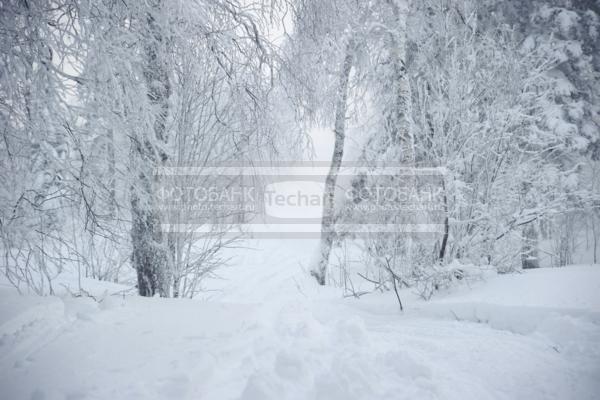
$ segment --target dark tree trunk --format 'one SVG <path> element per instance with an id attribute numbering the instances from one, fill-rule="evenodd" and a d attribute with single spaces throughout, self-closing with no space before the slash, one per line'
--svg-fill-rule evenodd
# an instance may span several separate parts
<path id="1" fill-rule="evenodd" d="M 449 234 L 449 220 L 448 215 L 447 196 L 445 186 L 445 184 L 442 185 L 444 192 L 443 198 L 444 204 L 444 214 L 445 212 L 444 221 L 444 231 L 441 244 L 439 255 L 439 259 L 440 263 L 443 261 L 445 256 L 447 245 Z"/>
<path id="2" fill-rule="evenodd" d="M 145 57 L 144 76 L 147 88 L 147 96 L 151 103 L 158 111 L 155 116 L 152 133 L 133 140 L 131 155 L 135 165 L 139 168 L 139 179 L 131 187 L 132 228 L 131 233 L 133 250 L 132 261 L 137 272 L 138 288 L 139 294 L 143 296 L 153 296 L 157 293 L 166 298 L 169 294 L 169 282 L 168 269 L 170 256 L 167 242 L 161 228 L 160 214 L 153 207 L 155 194 L 153 188 L 156 178 L 153 174 L 154 167 L 165 163 L 168 157 L 164 147 L 167 141 L 166 134 L 166 122 L 168 111 L 168 101 L 170 94 L 170 85 L 167 70 L 160 50 L 165 51 L 162 34 L 152 14 L 153 11 L 159 11 L 160 1 L 153 5 L 146 17 L 147 41 L 145 47 Z"/>
<path id="3" fill-rule="evenodd" d="M 534 223 L 530 223 L 525 225 L 523 229 L 523 239 L 521 255 L 522 269 L 530 269 L 539 268 L 538 249 L 537 250 L 538 240 L 538 233 Z"/>

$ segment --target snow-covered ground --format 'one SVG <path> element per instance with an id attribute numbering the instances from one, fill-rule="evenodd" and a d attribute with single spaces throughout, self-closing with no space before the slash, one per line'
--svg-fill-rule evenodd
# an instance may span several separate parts
<path id="1" fill-rule="evenodd" d="M 600 399 L 600 266 L 581 266 L 538 270 L 520 274 L 488 277 L 485 281 L 462 285 L 425 303 L 406 290 L 402 295 L 407 310 L 401 315 L 393 294 L 370 294 L 358 299 L 342 297 L 337 288 L 319 288 L 305 272 L 314 241 L 275 241 L 254 243 L 259 250 L 239 250 L 235 265 L 222 271 L 222 278 L 207 282 L 204 300 L 151 299 L 125 295 L 120 286 L 84 280 L 84 286 L 98 299 L 84 298 L 19 296 L 10 288 L 0 288 L 0 399 L 328 399 Z"/>

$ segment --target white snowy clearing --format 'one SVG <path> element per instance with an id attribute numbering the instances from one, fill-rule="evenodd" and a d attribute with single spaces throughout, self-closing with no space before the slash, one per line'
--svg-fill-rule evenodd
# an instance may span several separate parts
<path id="1" fill-rule="evenodd" d="M 402 293 L 406 311 L 400 314 L 393 294 L 370 294 L 358 299 L 341 297 L 339 289 L 318 287 L 302 269 L 314 241 L 276 241 L 257 243 L 261 250 L 242 250 L 235 266 L 223 271 L 223 279 L 208 283 L 207 299 L 185 300 L 112 295 L 124 288 L 117 285 L 85 280 L 84 285 L 99 301 L 89 298 L 20 296 L 7 286 L 0 289 L 0 399 L 245 399 L 595 399 L 600 398 L 600 266 L 575 266 L 557 269 L 542 269 L 514 275 L 495 276 L 439 294 L 426 303 L 409 292 Z"/>

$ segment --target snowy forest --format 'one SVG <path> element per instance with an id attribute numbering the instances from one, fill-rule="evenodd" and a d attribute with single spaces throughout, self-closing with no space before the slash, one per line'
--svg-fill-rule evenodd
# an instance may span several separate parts
<path id="1" fill-rule="evenodd" d="M 586 0 L 0 0 L 0 398 L 11 399 L 598 399 L 600 388 L 600 1 Z"/>

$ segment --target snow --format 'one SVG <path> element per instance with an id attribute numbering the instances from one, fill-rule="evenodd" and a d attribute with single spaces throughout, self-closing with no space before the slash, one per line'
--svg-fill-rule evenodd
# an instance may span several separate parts
<path id="1" fill-rule="evenodd" d="M 334 399 L 596 399 L 600 388 L 600 266 L 578 266 L 530 271 L 521 274 L 488 276 L 485 281 L 465 283 L 424 302 L 408 290 L 401 293 L 407 310 L 401 314 L 392 294 L 370 294 L 358 299 L 341 297 L 339 289 L 318 287 L 306 272 L 307 260 L 314 251 L 315 240 L 265 241 L 253 243 L 255 250 L 236 249 L 234 266 L 222 271 L 221 278 L 206 283 L 206 298 L 199 300 L 144 298 L 127 295 L 126 287 L 84 279 L 85 290 L 97 294 L 96 301 L 90 298 L 20 296 L 7 287 L 0 288 L 0 398 L 5 399 Z"/>
<path id="2" fill-rule="evenodd" d="M 553 7 L 543 6 L 539 12 L 539 14 L 543 19 L 547 20 L 551 20 L 553 19 L 560 29 L 562 34 L 567 35 L 571 29 L 573 29 L 578 23 L 580 18 L 577 12 L 569 10 L 564 8 L 558 7 Z"/>
<path id="3" fill-rule="evenodd" d="M 511 274 L 501 275 L 485 282 L 480 282 L 467 290 L 463 290 L 457 293 L 453 293 L 440 300 L 440 302 L 471 302 L 483 299 L 490 303 L 498 305 L 525 307 L 553 307 L 565 309 L 580 309 L 600 311 L 600 267 L 580 266 L 571 266 L 567 268 L 548 268 L 524 271 L 519 274 Z"/>

